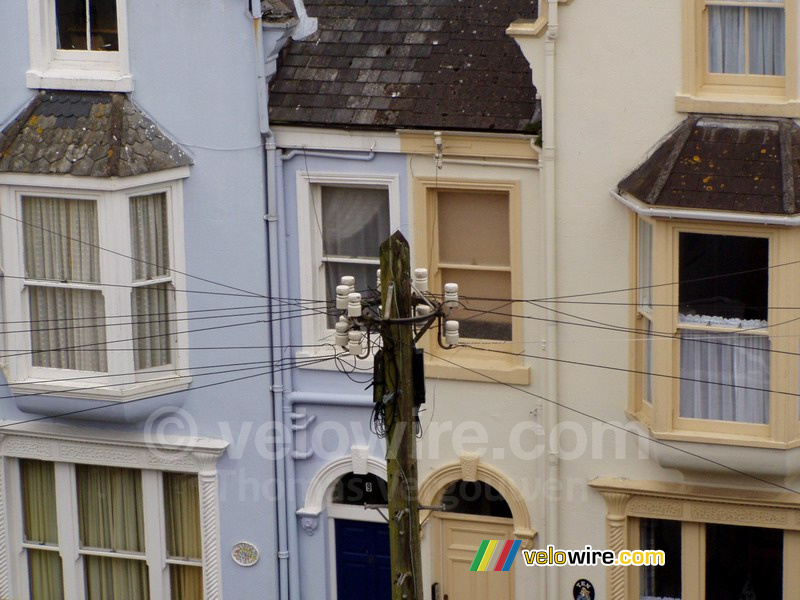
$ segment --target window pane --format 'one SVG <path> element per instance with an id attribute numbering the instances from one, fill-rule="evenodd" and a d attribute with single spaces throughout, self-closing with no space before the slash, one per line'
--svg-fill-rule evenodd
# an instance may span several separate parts
<path id="1" fill-rule="evenodd" d="M 91 31 L 90 42 L 92 51 L 118 51 L 118 28 L 116 4 L 116 0 L 79 0 L 56 0 L 57 48 L 65 50 L 87 50 L 87 28 Z M 89 8 L 88 21 L 87 25 L 87 3 Z"/>
<path id="2" fill-rule="evenodd" d="M 144 531 L 141 480 L 140 472 L 132 469 L 116 468 L 85 465 L 77 465 L 76 470 L 78 489 L 80 535 L 81 547 L 139 552 L 144 552 Z"/>
<path id="3" fill-rule="evenodd" d="M 637 283 L 639 299 L 639 306 L 647 308 L 652 308 L 652 225 L 645 221 L 639 221 L 639 245 L 638 272 L 639 278 Z"/>
<path id="4" fill-rule="evenodd" d="M 762 320 L 766 322 L 768 311 L 768 291 L 769 239 L 689 233 L 680 233 L 680 247 L 679 294 L 680 312 L 685 315 L 704 315 L 726 319 Z M 737 326 L 741 323 L 720 323 Z"/>
<path id="5" fill-rule="evenodd" d="M 116 4 L 116 0 L 90 0 L 90 18 L 91 40 L 91 50 L 98 51 L 118 51 L 118 29 Z"/>
<path id="6" fill-rule="evenodd" d="M 144 561 L 112 558 L 96 556 L 84 556 L 86 589 L 88 600 L 148 600 L 149 596 L 148 567 Z"/>
<path id="7" fill-rule="evenodd" d="M 172 306 L 173 286 L 168 283 L 134 288 L 131 292 L 131 298 L 133 314 L 132 324 L 134 343 L 134 365 L 136 370 L 140 370 L 171 364 L 171 328 L 173 316 Z"/>
<path id="8" fill-rule="evenodd" d="M 473 482 L 458 480 L 449 485 L 443 493 L 439 503 L 443 505 L 446 512 L 487 516 L 505 518 L 512 518 L 511 509 L 500 492 L 488 483 L 479 481 Z"/>
<path id="9" fill-rule="evenodd" d="M 59 600 L 64 598 L 63 587 L 62 564 L 58 551 L 33 550 L 26 550 L 28 561 L 28 571 L 30 600 Z"/>
<path id="10" fill-rule="evenodd" d="M 166 194 L 161 193 L 131 197 L 130 202 L 130 211 L 133 277 L 135 281 L 141 281 L 170 274 L 169 265 L 169 239 Z"/>
<path id="11" fill-rule="evenodd" d="M 102 292 L 63 288 L 28 286 L 31 327 L 32 362 L 34 366 L 102 372 L 107 372 L 104 298 Z"/>
<path id="12" fill-rule="evenodd" d="M 363 294 L 365 290 L 375 289 L 376 285 L 376 272 L 379 267 L 379 264 L 368 264 L 338 263 L 333 261 L 329 261 L 325 263 L 326 298 L 329 302 L 331 307 L 335 306 L 334 302 L 336 298 L 336 286 L 340 284 L 342 276 L 351 276 L 355 277 L 355 288 Z M 327 321 L 327 328 L 333 329 L 338 318 L 338 312 L 334 311 L 334 314 L 329 314 Z"/>
<path id="13" fill-rule="evenodd" d="M 680 417 L 754 423 L 769 423 L 770 349 L 769 338 L 765 336 L 730 333 L 710 333 L 694 331 L 681 331 L 681 384 Z"/>
<path id="14" fill-rule="evenodd" d="M 96 205 L 94 201 L 27 196 L 22 198 L 26 274 L 28 278 L 67 282 L 100 283 L 99 244 Z"/>
<path id="15" fill-rule="evenodd" d="M 640 519 L 640 548 L 644 550 L 662 550 L 665 554 L 665 561 L 663 566 L 645 566 L 640 568 L 640 596 L 641 600 L 659 598 L 664 600 L 681 598 L 681 523 L 677 521 L 650 519 Z"/>
<path id="16" fill-rule="evenodd" d="M 56 0 L 57 48 L 71 50 L 87 50 L 87 40 L 86 36 L 87 24 L 86 5 L 85 0 Z"/>
<path id="17" fill-rule="evenodd" d="M 355 258 L 364 257 L 378 258 L 379 254 L 379 246 L 390 235 L 388 190 L 377 188 L 348 188 L 324 186 L 320 189 L 322 210 L 321 221 L 324 255 Z"/>
<path id="18" fill-rule="evenodd" d="M 202 568 L 196 567 L 170 564 L 169 567 L 170 573 L 171 595 L 171 600 L 198 600 L 203 598 L 203 585 Z"/>
<path id="19" fill-rule="evenodd" d="M 164 489 L 165 517 L 168 557 L 173 558 L 192 559 L 202 559 L 202 544 L 200 528 L 200 518 L 198 480 L 196 475 L 177 473 L 164 473 L 163 477 Z"/>
<path id="20" fill-rule="evenodd" d="M 644 328 L 643 334 L 644 354 L 644 372 L 642 376 L 643 384 L 643 400 L 651 405 L 653 401 L 653 346 L 652 323 L 648 318 L 643 318 Z"/>
<path id="21" fill-rule="evenodd" d="M 706 524 L 706 598 L 717 598 L 762 599 L 773 598 L 778 599 L 783 597 L 783 530 L 775 529 Z"/>
<path id="22" fill-rule="evenodd" d="M 709 42 L 709 72 L 716 73 L 741 74 L 745 73 L 745 8 L 726 6 L 708 6 Z"/>
<path id="23" fill-rule="evenodd" d="M 54 463 L 32 460 L 19 460 L 22 492 L 24 535 L 24 541 L 53 544 L 58 544 L 58 539 L 56 512 Z"/>
<path id="24" fill-rule="evenodd" d="M 512 340 L 512 304 L 506 299 L 511 299 L 511 276 L 510 272 L 484 271 L 473 271 L 465 269 L 441 269 L 442 283 L 454 282 L 459 284 L 459 298 L 464 307 L 451 311 L 449 318 L 459 321 L 461 338 L 466 338 L 506 341 Z M 480 300 L 475 298 L 497 298 L 502 300 Z"/>
<path id="25" fill-rule="evenodd" d="M 750 73 L 762 75 L 785 75 L 785 14 L 783 8 L 750 8 L 749 13 L 749 33 Z"/>
<path id="26" fill-rule="evenodd" d="M 437 227 L 439 235 L 439 262 L 466 265 L 495 266 L 510 266 L 509 221 L 509 203 L 507 194 L 494 192 L 441 192 L 437 193 L 438 208 L 437 215 Z"/>

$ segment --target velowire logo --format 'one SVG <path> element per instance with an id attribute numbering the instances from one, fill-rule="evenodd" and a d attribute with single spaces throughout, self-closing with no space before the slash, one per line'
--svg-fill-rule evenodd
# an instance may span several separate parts
<path id="1" fill-rule="evenodd" d="M 470 567 L 470 571 L 509 571 L 518 552 L 521 544 L 521 540 L 483 540 Z"/>

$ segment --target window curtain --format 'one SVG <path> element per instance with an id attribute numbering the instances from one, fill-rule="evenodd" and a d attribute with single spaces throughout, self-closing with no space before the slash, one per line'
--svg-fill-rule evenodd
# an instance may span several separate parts
<path id="1" fill-rule="evenodd" d="M 58 545 L 54 465 L 49 462 L 21 460 L 20 470 L 22 493 L 24 536 L 26 542 L 53 545 Z M 52 550 L 39 550 L 27 549 L 29 589 L 31 600 L 57 600 L 63 598 L 62 564 L 57 548 Z"/>
<path id="2" fill-rule="evenodd" d="M 99 248 L 96 208 L 94 201 L 38 197 L 23 197 L 24 246 L 26 278 L 65 283 L 100 283 Z M 107 372 L 104 301 L 102 292 L 61 287 L 28 285 L 31 331 L 32 360 L 34 366 Z"/>
<path id="3" fill-rule="evenodd" d="M 316 215 L 321 221 L 326 292 L 326 300 L 335 300 L 335 290 L 343 275 L 355 276 L 357 289 L 362 290 L 375 285 L 378 266 L 373 262 L 378 260 L 380 245 L 390 234 L 388 189 L 382 188 L 345 188 L 322 186 L 321 191 L 321 215 Z M 337 262 L 337 258 L 350 258 L 373 259 L 366 263 Z M 330 314 L 327 320 L 327 328 L 333 328 L 337 318 Z"/>
<path id="4" fill-rule="evenodd" d="M 749 14 L 749 32 L 750 72 L 754 74 L 781 76 L 785 74 L 785 14 L 783 8 L 751 8 Z"/>
<path id="5" fill-rule="evenodd" d="M 192 560 L 202 560 L 202 542 L 200 524 L 199 490 L 197 476 L 183 473 L 164 473 L 164 494 L 167 548 L 168 557 L 173 559 Z M 170 564 L 171 600 L 190 600 L 203 598 L 202 568 L 185 565 Z"/>
<path id="6" fill-rule="evenodd" d="M 770 351 L 768 336 L 731 333 L 683 331 L 681 335 L 681 386 L 680 415 L 687 418 L 708 419 L 750 423 L 769 423 Z"/>
<path id="7" fill-rule="evenodd" d="M 171 350 L 170 346 L 173 286 L 167 283 L 133 287 L 131 294 L 135 370 L 142 370 L 171 363 Z M 163 192 L 130 198 L 130 210 L 133 282 L 142 282 L 170 275 L 168 224 L 166 196 Z"/>
<path id="8" fill-rule="evenodd" d="M 785 15 L 782 5 L 782 0 L 765 0 L 780 5 L 779 7 L 756 7 L 708 6 L 709 40 L 709 70 L 713 73 L 769 75 L 785 75 Z M 746 58 L 749 52 L 749 70 Z"/>
<path id="9" fill-rule="evenodd" d="M 135 470 L 84 465 L 77 465 L 76 469 L 78 490 L 79 518 L 81 547 L 109 551 L 124 551 L 138 553 L 144 551 L 144 529 L 141 478 L 140 473 Z M 85 555 L 84 559 L 87 594 L 88 600 L 146 600 L 149 596 L 148 570 L 144 560 L 127 559 Z"/>

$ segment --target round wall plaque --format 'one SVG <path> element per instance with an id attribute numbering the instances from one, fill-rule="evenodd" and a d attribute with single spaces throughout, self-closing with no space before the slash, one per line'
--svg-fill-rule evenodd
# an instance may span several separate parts
<path id="1" fill-rule="evenodd" d="M 248 542 L 239 542 L 233 546 L 231 554 L 233 559 L 238 565 L 247 567 L 255 565 L 259 558 L 259 551 L 254 545 Z"/>
<path id="2" fill-rule="evenodd" d="M 573 597 L 577 600 L 594 600 L 595 596 L 595 591 L 592 583 L 588 580 L 582 578 L 575 582 L 573 589 Z"/>

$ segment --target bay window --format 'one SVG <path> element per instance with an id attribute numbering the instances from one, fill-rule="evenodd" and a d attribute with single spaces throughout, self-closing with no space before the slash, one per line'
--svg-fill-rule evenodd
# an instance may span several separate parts
<path id="1" fill-rule="evenodd" d="M 7 346 L 15 351 L 6 354 L 9 381 L 21 391 L 52 391 L 74 396 L 127 398 L 146 392 L 148 388 L 185 387 L 189 382 L 179 373 L 186 360 L 177 343 L 184 329 L 175 315 L 186 300 L 175 289 L 181 273 L 175 270 L 176 262 L 182 260 L 181 207 L 180 183 L 174 182 L 154 187 L 121 191 L 26 188 L 6 190 L 2 200 L 5 216 L 2 223 L 4 264 L 7 319 L 13 323 L 6 329 Z"/>
<path id="2" fill-rule="evenodd" d="M 201 550 L 200 507 L 197 475 L 184 473 L 162 473 L 147 470 L 22 459 L 18 461 L 23 537 L 21 544 L 27 590 L 32 600 L 67 598 L 137 600 L 158 597 L 168 588 L 171 600 L 196 600 L 203 597 L 203 567 Z M 162 560 L 169 565 L 168 571 L 161 571 Z"/>

